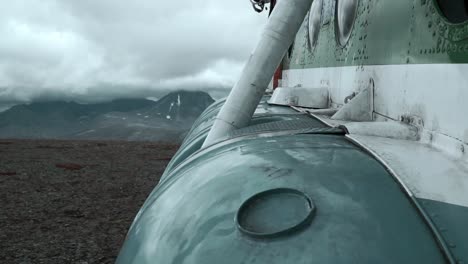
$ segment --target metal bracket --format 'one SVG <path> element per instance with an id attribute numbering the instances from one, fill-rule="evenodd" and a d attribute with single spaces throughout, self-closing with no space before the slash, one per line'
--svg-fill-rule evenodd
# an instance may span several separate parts
<path id="1" fill-rule="evenodd" d="M 354 97 L 346 104 L 335 114 L 330 118 L 335 120 L 354 121 L 359 121 L 357 122 L 366 121 L 373 121 L 374 103 L 374 87 L 370 86 L 358 94 Z"/>

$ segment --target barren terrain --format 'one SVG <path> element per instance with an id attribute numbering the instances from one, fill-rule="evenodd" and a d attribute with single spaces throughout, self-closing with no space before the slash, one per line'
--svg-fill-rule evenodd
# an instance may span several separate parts
<path id="1" fill-rule="evenodd" d="M 8 140 L 0 140 L 0 263 L 113 263 L 124 240 L 127 230 L 138 210 L 150 192 L 156 185 L 170 159 L 177 149 L 178 145 L 152 143 L 148 142 L 94 141 L 9 140 Z"/>

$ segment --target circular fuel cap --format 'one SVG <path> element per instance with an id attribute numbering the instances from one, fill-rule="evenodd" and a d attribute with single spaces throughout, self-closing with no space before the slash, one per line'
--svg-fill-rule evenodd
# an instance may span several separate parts
<path id="1" fill-rule="evenodd" d="M 304 193 L 297 190 L 285 188 L 278 188 L 269 190 L 256 194 L 244 202 L 239 209 L 236 216 L 237 227 L 243 233 L 249 236 L 257 238 L 273 238 L 290 235 L 297 231 L 301 230 L 309 225 L 314 217 L 316 208 L 311 199 Z"/>

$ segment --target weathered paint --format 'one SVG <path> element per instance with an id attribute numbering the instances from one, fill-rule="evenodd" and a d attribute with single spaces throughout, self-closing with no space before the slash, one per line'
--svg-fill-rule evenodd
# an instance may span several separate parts
<path id="1" fill-rule="evenodd" d="M 423 207 L 429 214 L 433 220 L 437 225 L 437 227 L 445 239 L 448 246 L 453 253 L 455 260 L 459 263 L 466 263 L 468 260 L 468 229 L 466 228 L 468 217 L 468 207 L 465 207 L 428 199 L 419 199 Z"/>
<path id="2" fill-rule="evenodd" d="M 309 46 L 308 24 L 306 20 L 298 34 L 290 57 L 290 63 L 284 65 L 284 69 L 299 69 L 317 67 L 328 67 L 362 65 L 378 65 L 450 63 L 468 63 L 468 23 L 456 24 L 449 23 L 440 12 L 435 0 L 359 0 L 357 15 L 349 41 L 344 47 L 339 44 L 336 37 L 336 31 L 334 11 L 334 0 L 324 0 L 326 6 L 322 12 L 329 15 L 328 21 L 323 21 L 316 46 L 312 51 Z"/>
<path id="3" fill-rule="evenodd" d="M 168 165 L 162 178 L 163 181 L 171 170 L 188 157 L 201 149 L 203 142 L 212 126 L 215 118 L 226 99 L 222 99 L 214 103 L 203 112 L 199 118 L 195 121 L 193 126 L 185 138 L 180 148 Z M 254 125 L 262 122 L 283 120 L 285 116 L 291 115 L 292 116 L 301 114 L 292 109 L 285 107 L 274 107 L 268 105 L 267 102 L 270 98 L 269 96 L 265 96 L 257 107 L 253 118 L 250 123 Z M 283 117 L 277 117 L 278 115 Z"/>
<path id="4" fill-rule="evenodd" d="M 281 1 L 276 4 L 275 8 L 264 29 L 261 37 L 254 51 L 251 55 L 240 75 L 238 80 L 230 92 L 225 103 L 220 110 L 203 144 L 204 148 L 218 141 L 224 135 L 236 129 L 246 127 L 251 119 L 275 72 L 288 48 L 292 43 L 307 13 L 307 9 L 311 4 L 313 0 L 296 0 L 294 1 Z"/>
<path id="5" fill-rule="evenodd" d="M 468 198 L 466 191 L 468 184 L 468 166 L 459 160 L 443 155 L 438 151 L 426 145 L 413 141 L 393 139 L 373 136 L 346 135 L 356 144 L 364 148 L 384 165 L 406 191 L 410 197 L 416 198 L 415 202 L 421 210 L 422 215 L 427 218 L 428 222 L 436 229 L 435 233 L 445 248 L 453 253 L 453 260 L 462 263 L 468 260 L 468 250 L 464 250 L 468 244 L 468 233 L 464 226 L 468 221 Z"/>
<path id="6" fill-rule="evenodd" d="M 468 64 L 413 64 L 411 65 L 387 65 L 314 68 L 299 70 L 289 70 L 284 72 L 284 83 L 291 88 L 300 83 L 304 87 L 327 87 L 330 91 L 331 102 L 336 106 L 344 104 L 345 98 L 368 87 L 371 80 L 374 88 L 374 110 L 376 114 L 396 120 L 400 120 L 403 115 L 412 115 L 420 117 L 424 123 L 425 130 L 447 135 L 455 139 L 464 140 L 464 134 L 468 129 L 468 119 L 464 117 L 467 110 L 465 98 L 468 98 Z"/>
<path id="7" fill-rule="evenodd" d="M 454 146 L 459 150 L 456 159 L 416 141 L 393 140 L 376 137 L 359 138 L 374 152 L 364 152 L 336 131 L 312 126 L 314 133 L 305 135 L 296 130 L 264 131 L 260 129 L 267 122 L 296 119 L 291 111 L 260 104 L 247 134 L 231 135 L 218 144 L 200 150 L 201 144 L 223 102 L 219 102 L 207 110 L 197 122 L 168 168 L 161 183 L 148 198 L 131 228 L 117 263 L 400 263 L 441 263 L 454 260 L 466 263 L 468 239 L 463 227 L 467 220 L 465 149 L 468 127 L 466 119 L 461 113 L 465 113 L 468 55 L 468 23 L 453 25 L 441 16 L 434 0 L 359 0 L 356 20 L 348 42 L 344 46 L 337 44 L 333 0 L 324 0 L 324 12 L 316 46 L 310 50 L 307 19 L 297 37 L 290 56 L 285 59 L 284 83 L 290 86 L 325 87 L 330 89 L 332 106 L 341 106 L 347 98 L 371 85 L 374 89 L 374 118 L 387 120 L 414 119 L 420 121 L 425 142 Z M 255 194 L 278 187 L 297 190 L 313 200 L 317 213 L 310 226 L 290 236 L 267 240 L 252 239 L 237 228 L 235 216 L 242 204 Z M 278 202 L 278 213 L 284 203 Z M 275 216 L 266 214 L 265 221 Z M 448 144 L 440 139 L 449 138 Z"/>
<path id="8" fill-rule="evenodd" d="M 215 145 L 205 149 L 200 149 L 202 141 L 223 101 L 219 101 L 207 109 L 196 122 L 181 148 L 169 165 L 160 184 L 148 198 L 132 226 L 118 263 L 143 263 L 156 260 L 160 263 L 196 263 L 201 261 L 207 263 L 220 261 L 220 254 L 209 255 L 206 251 L 218 251 L 238 256 L 232 263 L 249 263 L 255 258 L 270 261 L 268 252 L 280 252 L 273 257 L 281 264 L 290 260 L 297 264 L 311 258 L 323 263 L 325 258 L 331 263 L 368 262 L 395 262 L 406 263 L 426 261 L 433 263 L 438 261 L 436 255 L 447 249 L 446 258 L 464 260 L 468 257 L 460 251 L 454 252 L 451 242 L 455 239 L 444 234 L 445 227 L 422 200 L 444 201 L 442 205 L 456 204 L 464 200 L 463 185 L 464 173 L 457 163 L 434 150 L 414 141 L 393 140 L 376 137 L 359 137 L 360 140 L 376 151 L 391 169 L 387 172 L 388 167 L 376 166 L 379 162 L 346 141 L 339 131 L 330 130 L 321 122 L 309 122 L 309 131 L 319 132 L 306 135 L 297 130 L 279 126 L 275 130 L 263 129 L 271 124 L 300 120 L 305 116 L 287 107 L 272 106 L 265 103 L 269 98 L 264 96 L 249 127 Z M 342 203 L 349 202 L 366 208 L 365 216 L 375 216 L 377 206 L 369 207 L 367 202 L 378 201 L 386 212 L 391 212 L 404 200 L 405 212 L 384 217 L 396 217 L 391 225 L 384 219 L 362 219 L 363 227 L 349 226 L 356 240 L 337 238 L 324 244 L 314 241 L 316 234 L 304 237 L 298 232 L 298 237 L 317 248 L 309 252 L 302 252 L 302 247 L 294 243 L 296 236 L 281 238 L 285 241 L 262 242 L 243 236 L 236 226 L 234 215 L 243 202 L 256 193 L 275 188 L 292 188 L 304 192 L 314 200 L 319 217 L 324 211 L 316 196 L 329 201 L 330 207 L 338 206 L 342 211 L 341 217 L 348 219 L 355 208 L 350 211 Z M 409 251 L 389 258 L 384 251 L 392 247 L 385 243 L 396 244 L 400 242 L 415 255 L 409 256 Z M 369 249 L 378 255 L 370 256 L 359 253 L 353 245 L 360 244 L 360 248 L 368 247 L 362 236 L 375 242 Z M 464 223 L 468 218 L 462 214 L 456 216 L 464 218 L 450 219 L 455 214 L 448 214 L 443 217 L 446 223 Z M 321 233 L 346 227 L 333 219 L 331 226 L 320 226 Z M 351 178 L 370 169 L 375 170 L 361 182 Z M 407 217 L 417 215 L 416 228 L 424 232 L 415 231 Z M 427 260 L 418 259 L 418 249 L 429 252 Z M 457 244 L 465 243 L 467 238 L 460 234 L 455 237 Z M 388 201 L 383 202 L 373 195 L 382 191 Z M 335 258 L 328 256 L 334 247 L 341 251 Z M 430 241 L 414 242 L 421 233 Z M 450 186 L 459 184 L 460 192 L 455 192 Z M 333 170 L 334 174 L 322 172 L 323 167 Z M 394 234 L 388 238 L 385 228 L 391 229 Z M 399 180 L 392 177 L 390 170 L 399 174 Z M 341 192 L 351 190 L 354 195 L 348 196 Z M 414 204 L 414 197 L 421 200 L 421 204 Z M 371 229 L 376 220 L 379 229 Z M 423 166 L 427 161 L 436 167 Z M 345 253 L 351 248 L 356 254 Z M 168 246 L 175 249 L 167 254 Z M 215 219 L 220 220 L 221 226 L 216 225 Z M 345 240 L 348 248 L 341 247 Z M 177 244 L 182 236 L 184 243 Z M 388 190 L 398 191 L 389 195 Z M 462 227 L 458 225 L 452 228 L 456 230 Z M 399 249 L 392 248 L 393 255 Z M 368 160 L 365 165 L 361 164 L 362 160 Z M 419 158 L 412 162 L 413 155 Z M 292 248 L 284 251 L 277 248 Z M 321 254 L 315 255 L 320 247 Z M 315 220 L 309 228 L 314 228 Z M 346 234 L 345 229 L 339 232 Z M 325 189 L 323 179 L 327 184 Z M 398 198 L 392 197 L 398 193 Z M 210 204 L 207 208 L 204 203 Z"/>
<path id="9" fill-rule="evenodd" d="M 411 190 L 416 197 L 433 200 L 466 207 L 468 208 L 468 196 L 466 192 L 468 185 L 468 167 L 465 163 L 446 155 L 441 155 L 441 152 L 434 149 L 427 145 L 412 141 L 393 139 L 373 136 L 353 135 L 351 136 L 371 149 L 386 161 L 389 165 L 402 179 Z"/>
<path id="10" fill-rule="evenodd" d="M 454 24 L 447 21 L 440 11 L 436 0 L 397 0 L 393 1 L 377 0 L 358 0 L 357 14 L 349 41 L 343 46 L 338 43 L 335 10 L 335 0 L 326 0 L 323 5 L 322 22 L 315 47 L 310 48 L 309 18 L 304 21 L 302 29 L 297 35 L 292 51 L 284 60 L 283 85 L 291 87 L 299 85 L 306 87 L 324 87 L 330 89 L 331 105 L 335 107 L 342 106 L 346 98 L 365 89 L 371 81 L 375 89 L 374 102 L 376 119 L 385 118 L 400 120 L 402 116 L 416 116 L 422 120 L 424 129 L 427 135 L 424 139 L 438 148 L 445 149 L 447 137 L 451 139 L 449 151 L 456 156 L 463 156 L 467 143 L 465 135 L 468 130 L 468 120 L 464 116 L 466 104 L 464 99 L 468 98 L 468 23 Z"/>
<path id="11" fill-rule="evenodd" d="M 343 136 L 323 135 L 297 135 L 249 139 L 225 143 L 203 150 L 185 161 L 172 172 L 170 177 L 151 194 L 131 229 L 117 263 L 326 263 L 445 263 L 444 258 L 428 227 L 398 185 L 378 162 L 347 141 Z M 310 226 L 295 234 L 275 239 L 257 240 L 244 235 L 236 227 L 235 216 L 242 203 L 257 193 L 274 188 L 289 188 L 303 192 L 312 199 L 316 207 L 316 214 Z M 265 214 L 265 222 L 271 216 Z M 279 211 L 282 205 L 278 203 Z"/>

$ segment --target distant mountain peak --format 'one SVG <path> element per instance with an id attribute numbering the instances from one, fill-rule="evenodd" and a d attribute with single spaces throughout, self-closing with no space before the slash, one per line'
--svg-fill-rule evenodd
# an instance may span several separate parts
<path id="1" fill-rule="evenodd" d="M 148 113 L 156 114 L 162 116 L 166 117 L 166 119 L 171 120 L 192 119 L 197 117 L 210 105 L 215 101 L 208 93 L 199 91 L 188 91 L 182 90 L 180 91 L 175 91 L 168 94 L 156 102 L 156 105 L 149 109 Z"/>
<path id="2" fill-rule="evenodd" d="M 108 102 L 89 104 L 83 104 L 67 101 L 36 102 L 28 104 L 18 105 L 0 113 L 0 138 L 37 138 L 104 139 L 160 140 L 166 138 L 173 138 L 185 132 L 202 112 L 214 101 L 208 93 L 197 91 L 181 91 L 173 91 L 157 101 L 146 99 L 118 99 Z"/>

